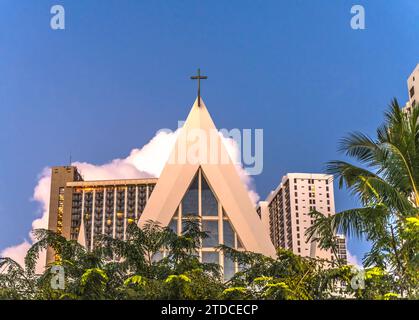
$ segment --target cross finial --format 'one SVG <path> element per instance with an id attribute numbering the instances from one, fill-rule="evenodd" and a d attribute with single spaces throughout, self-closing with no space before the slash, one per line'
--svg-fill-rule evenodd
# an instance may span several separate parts
<path id="1" fill-rule="evenodd" d="M 197 71 L 197 76 L 191 76 L 191 79 L 194 80 L 198 80 L 198 106 L 200 106 L 200 80 L 203 79 L 207 79 L 207 76 L 201 76 L 199 67 Z"/>

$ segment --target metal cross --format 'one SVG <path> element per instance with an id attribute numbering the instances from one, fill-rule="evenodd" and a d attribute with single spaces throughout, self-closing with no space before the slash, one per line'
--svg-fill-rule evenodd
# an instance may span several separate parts
<path id="1" fill-rule="evenodd" d="M 201 76 L 200 71 L 200 70 L 198 67 L 197 76 L 191 76 L 191 79 L 194 80 L 198 80 L 198 106 L 200 106 L 200 80 L 203 79 L 207 79 L 207 76 Z"/>

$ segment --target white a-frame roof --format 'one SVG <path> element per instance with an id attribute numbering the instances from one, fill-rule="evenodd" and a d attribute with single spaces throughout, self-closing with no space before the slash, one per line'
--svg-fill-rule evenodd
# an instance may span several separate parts
<path id="1" fill-rule="evenodd" d="M 197 98 L 178 136 L 170 157 L 164 168 L 140 218 L 139 224 L 143 225 L 150 220 L 167 227 L 175 213 L 195 175 L 200 167 L 219 202 L 224 209 L 234 229 L 241 240 L 245 250 L 261 253 L 270 256 L 275 256 L 275 250 L 267 232 L 250 200 L 248 193 L 239 176 L 236 167 L 230 159 L 226 148 L 217 130 L 205 105 L 201 99 L 199 107 Z"/>

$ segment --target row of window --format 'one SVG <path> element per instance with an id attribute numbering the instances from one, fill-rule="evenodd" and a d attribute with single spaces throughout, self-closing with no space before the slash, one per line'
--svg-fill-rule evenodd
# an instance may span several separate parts
<path id="1" fill-rule="evenodd" d="M 307 180 L 309 184 L 313 184 L 316 182 L 314 181 L 319 179 L 308 179 L 307 179 Z M 294 183 L 297 183 L 298 180 L 302 182 L 306 180 L 304 179 L 300 179 L 294 178 Z M 326 180 L 324 180 L 326 185 L 328 185 L 328 181 L 329 182 L 326 178 Z"/>

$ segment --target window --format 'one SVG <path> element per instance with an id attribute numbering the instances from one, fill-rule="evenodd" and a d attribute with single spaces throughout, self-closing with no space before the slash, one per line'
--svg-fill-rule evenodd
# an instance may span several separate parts
<path id="1" fill-rule="evenodd" d="M 162 259 L 163 257 L 163 256 L 162 252 L 156 252 L 152 257 L 152 261 L 155 262 L 156 262 Z"/>
<path id="2" fill-rule="evenodd" d="M 208 184 L 204 176 L 202 174 L 201 185 L 201 191 L 202 211 L 202 215 L 205 216 L 217 216 L 218 214 L 218 202 Z"/>
<path id="3" fill-rule="evenodd" d="M 243 244 L 239 237 L 239 235 L 237 235 L 237 249 L 244 249 Z"/>
<path id="4" fill-rule="evenodd" d="M 410 98 L 412 98 L 413 97 L 415 93 L 414 86 L 412 86 L 410 90 Z"/>
<path id="5" fill-rule="evenodd" d="M 326 187 L 326 191 L 329 191 L 329 187 L 327 185 Z"/>
<path id="6" fill-rule="evenodd" d="M 219 253 L 217 252 L 202 252 L 202 262 L 205 263 L 210 263 L 219 264 Z"/>
<path id="7" fill-rule="evenodd" d="M 329 193 L 326 194 L 327 198 L 329 198 Z"/>
<path id="8" fill-rule="evenodd" d="M 296 193 L 295 191 L 295 197 L 299 196 L 298 195 L 297 191 Z"/>
<path id="9" fill-rule="evenodd" d="M 221 256 L 215 249 L 220 243 L 232 248 L 239 249 L 245 249 L 238 235 L 233 228 L 224 209 L 219 207 L 219 203 L 212 190 L 201 169 L 199 169 L 183 198 L 181 204 L 170 222 L 168 226 L 171 230 L 178 231 L 182 234 L 185 230 L 189 223 L 187 216 L 191 215 L 195 216 L 202 215 L 199 220 L 201 221 L 201 230 L 207 234 L 206 238 L 202 239 L 202 247 L 195 253 L 201 256 L 203 263 L 213 263 L 220 264 L 224 271 L 224 275 L 226 279 L 230 279 L 234 274 L 238 268 L 237 263 L 225 257 L 224 260 Z M 177 230 L 180 222 L 182 230 Z M 222 214 L 219 213 L 222 209 Z"/>
<path id="10" fill-rule="evenodd" d="M 197 174 L 194 179 L 184 197 L 182 201 L 182 213 L 184 217 L 189 215 L 193 215 L 197 216 L 198 214 L 198 184 L 199 186 L 198 179 L 198 174 Z"/>
<path id="11" fill-rule="evenodd" d="M 234 240 L 234 231 L 229 221 L 227 220 L 223 220 L 223 229 L 224 245 L 234 248 L 235 247 Z"/>
<path id="12" fill-rule="evenodd" d="M 238 235 L 237 236 L 237 249 L 243 249 L 244 247 Z"/>
<path id="13" fill-rule="evenodd" d="M 181 232 L 182 234 L 186 232 L 187 230 L 188 225 L 188 221 L 184 219 L 183 218 L 181 225 Z"/>
<path id="14" fill-rule="evenodd" d="M 330 207 L 327 208 L 328 212 L 330 212 Z"/>
<path id="15" fill-rule="evenodd" d="M 235 272 L 235 265 L 234 261 L 230 258 L 226 256 L 224 256 L 224 279 L 227 280 L 231 279 Z"/>
<path id="16" fill-rule="evenodd" d="M 177 234 L 178 233 L 177 230 L 177 221 L 179 220 L 175 219 L 172 219 L 168 226 L 169 229 L 173 231 L 173 232 Z"/>
<path id="17" fill-rule="evenodd" d="M 212 221 L 203 220 L 202 223 L 202 230 L 207 233 L 208 237 L 204 238 L 202 242 L 202 246 L 205 247 L 215 247 L 219 245 L 218 236 L 218 221 Z"/>

